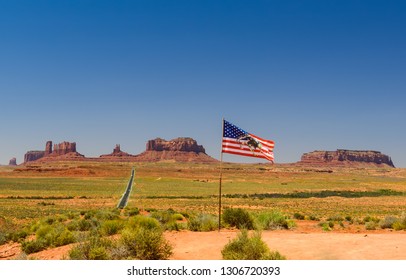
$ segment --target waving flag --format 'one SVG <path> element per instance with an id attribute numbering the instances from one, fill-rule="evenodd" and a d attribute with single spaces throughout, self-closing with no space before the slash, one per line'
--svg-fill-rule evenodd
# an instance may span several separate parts
<path id="1" fill-rule="evenodd" d="M 223 129 L 222 148 L 222 152 L 232 154 L 252 157 L 263 158 L 268 160 L 274 163 L 274 156 L 273 152 L 274 146 L 274 142 L 271 140 L 266 140 L 247 132 L 225 120 L 224 119 Z"/>

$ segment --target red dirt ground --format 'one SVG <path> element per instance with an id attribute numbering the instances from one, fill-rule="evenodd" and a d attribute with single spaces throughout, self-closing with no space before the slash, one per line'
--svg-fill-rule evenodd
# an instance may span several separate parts
<path id="1" fill-rule="evenodd" d="M 297 228 L 290 230 L 264 231 L 261 238 L 267 243 L 271 250 L 277 250 L 289 260 L 406 260 L 406 231 L 375 230 L 368 231 L 359 227 L 340 229 L 330 232 L 323 232 L 317 223 L 309 221 L 297 221 Z M 237 235 L 238 231 L 225 229 L 220 231 L 205 232 L 175 231 L 165 233 L 165 238 L 172 244 L 174 253 L 171 259 L 178 260 L 222 260 L 221 251 L 225 245 Z M 64 259 L 72 245 L 68 245 L 29 255 L 30 258 L 46 260 Z M 18 258 L 21 253 L 20 245 L 15 243 L 0 246 L 0 260 Z"/>

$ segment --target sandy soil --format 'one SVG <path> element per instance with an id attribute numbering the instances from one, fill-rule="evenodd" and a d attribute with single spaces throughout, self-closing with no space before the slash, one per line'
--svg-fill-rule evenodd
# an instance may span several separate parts
<path id="1" fill-rule="evenodd" d="M 289 260 L 397 260 L 406 260 L 406 234 L 402 233 L 309 233 L 274 231 L 262 233 L 262 238 L 272 250 L 277 250 Z M 173 245 L 175 243 L 173 259 L 180 260 L 217 260 L 221 259 L 221 251 L 224 246 L 230 240 L 236 236 L 236 232 L 230 231 L 223 231 L 219 232 L 196 233 L 188 232 L 175 232 L 167 234 L 167 238 Z"/>
<path id="2" fill-rule="evenodd" d="M 323 232 L 315 223 L 308 221 L 298 221 L 298 227 L 292 230 L 263 231 L 262 238 L 272 250 L 277 250 L 289 260 L 406 260 L 406 231 L 400 231 L 378 230 L 370 231 L 357 227 L 340 229 L 330 232 Z M 165 238 L 172 244 L 174 253 L 171 259 L 178 260 L 222 260 L 221 251 L 224 246 L 237 235 L 238 231 L 224 229 L 220 231 L 206 232 L 174 231 L 165 233 Z M 52 260 L 66 258 L 67 253 L 73 245 L 68 245 L 32 254 L 28 256 L 35 259 Z M 19 258 L 21 251 L 19 243 L 0 245 L 0 260 Z"/>

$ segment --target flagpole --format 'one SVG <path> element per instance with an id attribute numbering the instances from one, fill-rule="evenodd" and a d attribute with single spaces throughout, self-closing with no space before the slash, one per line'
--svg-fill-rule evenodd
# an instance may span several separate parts
<path id="1" fill-rule="evenodd" d="M 219 186 L 219 207 L 218 211 L 219 215 L 218 226 L 218 230 L 220 233 L 221 225 L 221 210 L 222 206 L 221 205 L 222 187 L 222 171 L 223 155 L 223 151 L 222 146 L 224 131 L 224 117 L 222 120 L 222 133 L 221 144 L 220 163 L 220 167 Z"/>

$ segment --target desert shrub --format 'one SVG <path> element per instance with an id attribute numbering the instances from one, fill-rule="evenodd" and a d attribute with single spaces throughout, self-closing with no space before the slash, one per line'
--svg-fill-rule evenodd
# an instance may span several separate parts
<path id="1" fill-rule="evenodd" d="M 249 212 L 241 208 L 226 208 L 223 213 L 223 214 L 222 218 L 225 223 L 232 227 L 235 227 L 239 229 L 254 229 L 254 220 L 252 216 L 251 216 Z"/>
<path id="2" fill-rule="evenodd" d="M 94 210 L 89 210 L 91 211 L 83 212 L 84 218 L 84 219 L 88 220 L 92 218 L 96 215 L 96 211 Z"/>
<path id="3" fill-rule="evenodd" d="M 125 214 L 128 216 L 132 217 L 133 216 L 139 215 L 140 211 L 138 208 L 126 208 L 125 210 Z"/>
<path id="4" fill-rule="evenodd" d="M 105 247 L 101 246 L 99 247 L 94 247 L 90 249 L 89 254 L 89 260 L 107 260 L 109 259 L 109 255 Z"/>
<path id="5" fill-rule="evenodd" d="M 22 251 L 27 254 L 29 254 L 41 251 L 47 248 L 48 246 L 47 242 L 46 240 L 41 238 L 42 239 L 38 239 L 30 241 L 23 241 L 21 244 Z"/>
<path id="6" fill-rule="evenodd" d="M 68 219 L 72 220 L 79 217 L 78 214 L 71 212 L 69 212 L 66 214 Z"/>
<path id="7" fill-rule="evenodd" d="M 30 232 L 28 229 L 24 228 L 19 230 L 14 231 L 12 230 L 6 235 L 7 239 L 7 240 L 11 240 L 15 242 L 20 242 L 26 238 L 28 235 L 29 237 Z M 0 243 L 1 245 L 1 241 Z"/>
<path id="8" fill-rule="evenodd" d="M 327 221 L 340 222 L 344 221 L 344 218 L 338 215 L 333 215 L 335 216 L 329 216 L 331 217 L 327 218 Z"/>
<path id="9" fill-rule="evenodd" d="M 143 227 L 138 227 L 134 229 L 127 228 L 123 230 L 122 235 L 120 241 L 125 247 L 129 253 L 131 257 L 142 260 L 164 260 L 169 258 L 172 254 L 172 248 L 168 242 L 164 239 L 163 234 L 161 230 L 145 228 Z"/>
<path id="10" fill-rule="evenodd" d="M 319 225 L 320 226 L 322 227 L 323 231 L 331 231 L 334 226 L 334 223 L 330 221 L 331 222 L 320 222 Z"/>
<path id="11" fill-rule="evenodd" d="M 2 245 L 6 243 L 7 241 L 7 234 L 2 231 L 0 231 L 0 245 Z"/>
<path id="12" fill-rule="evenodd" d="M 372 221 L 368 221 L 370 222 L 366 222 L 365 225 L 365 229 L 368 230 L 375 230 L 377 225 L 376 222 Z"/>
<path id="13" fill-rule="evenodd" d="M 71 231 L 79 231 L 79 220 L 75 219 L 70 221 L 66 224 L 67 229 Z"/>
<path id="14" fill-rule="evenodd" d="M 48 224 L 43 224 L 45 225 L 42 225 L 37 229 L 36 234 L 37 239 L 44 238 L 48 235 L 53 231 L 53 227 L 52 226 Z"/>
<path id="15" fill-rule="evenodd" d="M 142 216 L 136 216 L 129 219 L 126 225 L 126 228 L 134 229 L 138 227 L 141 227 L 149 229 L 154 229 L 158 230 L 161 229 L 160 223 L 155 219 L 150 217 Z"/>
<path id="16" fill-rule="evenodd" d="M 174 213 L 172 216 L 173 219 L 177 221 L 180 221 L 184 219 L 184 216 L 182 214 L 178 213 Z"/>
<path id="17" fill-rule="evenodd" d="M 393 228 L 396 230 L 406 230 L 406 212 L 404 212 L 400 215 L 402 216 L 393 224 Z"/>
<path id="18" fill-rule="evenodd" d="M 164 229 L 166 230 L 173 231 L 179 231 L 185 229 L 187 229 L 187 224 L 185 223 L 180 223 L 175 220 L 170 222 L 169 222 L 165 224 Z"/>
<path id="19" fill-rule="evenodd" d="M 151 213 L 151 217 L 159 221 L 162 226 L 165 230 L 179 230 L 183 228 L 184 228 L 184 226 L 180 224 L 177 223 L 177 221 L 182 220 L 184 218 L 182 214 L 176 213 L 173 209 L 169 209 L 165 211 L 156 211 Z"/>
<path id="20" fill-rule="evenodd" d="M 51 225 L 55 223 L 57 221 L 55 217 L 49 217 L 45 218 L 44 222 L 49 225 Z"/>
<path id="21" fill-rule="evenodd" d="M 190 216 L 187 226 L 189 230 L 194 231 L 201 231 L 203 232 L 212 231 L 218 228 L 218 221 L 216 217 L 212 215 L 206 214 L 201 213 L 201 214 Z"/>
<path id="22" fill-rule="evenodd" d="M 314 221 L 318 221 L 321 220 L 317 217 L 313 215 L 309 215 L 311 216 L 305 217 L 305 219 Z"/>
<path id="23" fill-rule="evenodd" d="M 305 218 L 306 217 L 302 214 L 298 213 L 294 213 L 294 215 L 293 215 L 295 219 L 300 220 L 304 220 Z"/>
<path id="24" fill-rule="evenodd" d="M 364 224 L 368 222 L 372 222 L 379 223 L 380 219 L 379 221 L 379 218 L 368 216 L 366 216 L 362 221 Z"/>
<path id="25" fill-rule="evenodd" d="M 68 253 L 69 258 L 73 260 L 107 260 L 111 258 L 108 252 L 113 245 L 113 243 L 109 240 L 103 239 L 99 237 L 101 236 L 95 235 L 90 235 L 88 239 L 80 243 L 72 248 Z"/>
<path id="26" fill-rule="evenodd" d="M 153 212 L 151 213 L 151 217 L 156 219 L 157 220 L 163 225 L 169 222 L 174 219 L 172 217 L 174 213 L 172 211 L 168 210 L 166 211 L 159 211 Z"/>
<path id="27" fill-rule="evenodd" d="M 125 227 L 123 221 L 119 220 L 108 220 L 106 221 L 105 221 L 101 224 L 100 231 L 102 235 L 107 236 L 116 234 Z"/>
<path id="28" fill-rule="evenodd" d="M 263 230 L 267 230 L 272 229 L 270 230 L 281 229 L 288 229 L 295 226 L 294 222 L 292 221 L 288 221 L 284 215 L 281 212 L 277 211 L 273 211 L 271 212 L 265 212 L 258 214 L 256 218 L 256 222 L 257 228 Z"/>
<path id="29" fill-rule="evenodd" d="M 237 236 L 236 238 L 232 240 L 222 249 L 221 253 L 224 260 L 279 260 L 286 259 L 278 252 L 271 252 L 266 243 L 262 240 L 260 232 L 254 232 L 250 237 L 247 230 L 242 230 Z"/>
<path id="30" fill-rule="evenodd" d="M 96 219 L 94 218 L 90 218 L 88 219 L 80 219 L 78 222 L 78 230 L 81 231 L 88 231 L 99 227 L 100 226 L 100 222 Z"/>
<path id="31" fill-rule="evenodd" d="M 76 239 L 73 233 L 67 229 L 64 229 L 63 231 L 58 234 L 55 238 L 54 242 L 50 245 L 57 246 L 62 246 L 73 243 L 77 240 Z"/>
<path id="32" fill-rule="evenodd" d="M 391 216 L 387 216 L 382 220 L 380 221 L 379 226 L 383 229 L 389 228 L 393 228 L 393 224 L 398 221 L 398 218 Z"/>
<path id="33" fill-rule="evenodd" d="M 113 210 L 100 210 L 95 212 L 94 218 L 98 221 L 114 220 L 119 219 L 119 213 L 117 209 Z"/>

